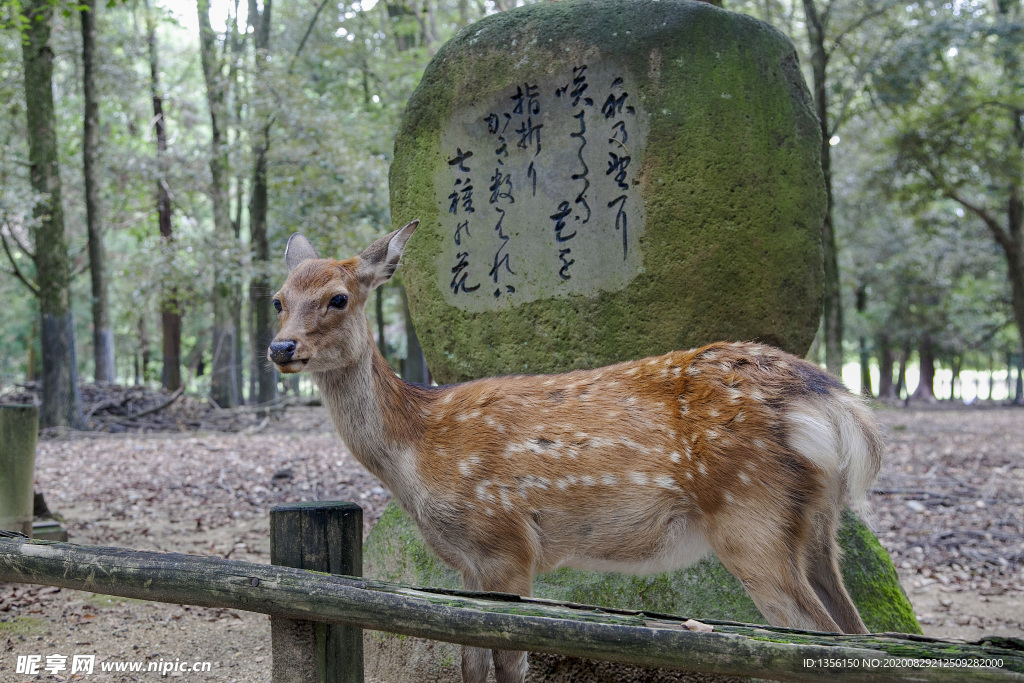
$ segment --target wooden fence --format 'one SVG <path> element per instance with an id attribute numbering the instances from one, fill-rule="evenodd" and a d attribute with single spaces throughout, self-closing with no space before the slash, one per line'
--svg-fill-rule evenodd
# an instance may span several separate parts
<path id="1" fill-rule="evenodd" d="M 258 612 L 272 616 L 273 683 L 362 682 L 362 628 L 481 647 L 541 652 L 679 670 L 790 681 L 1024 681 L 1024 639 L 991 637 L 972 644 L 904 634 L 843 636 L 709 620 L 713 632 L 689 631 L 683 617 L 579 605 L 501 594 L 417 588 L 361 578 L 361 509 L 347 502 L 274 507 L 271 514 L 271 566 L 204 556 L 131 550 L 34 540 L 9 532 L 0 532 L 0 581 L 40 584 L 146 600 Z"/>

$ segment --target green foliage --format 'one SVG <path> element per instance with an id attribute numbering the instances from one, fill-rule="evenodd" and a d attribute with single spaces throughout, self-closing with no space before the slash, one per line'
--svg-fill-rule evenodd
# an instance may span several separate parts
<path id="1" fill-rule="evenodd" d="M 350 256 L 391 225 L 387 183 L 397 125 L 428 61 L 444 41 L 467 23 L 514 3 L 429 0 L 425 3 L 285 3 L 274 6 L 268 53 L 257 70 L 251 28 L 224 2 L 214 4 L 213 23 L 229 91 L 228 153 L 232 218 L 239 219 L 237 238 L 214 238 L 208 189 L 210 126 L 193 15 L 179 16 L 152 1 L 159 45 L 161 88 L 170 143 L 161 169 L 156 158 L 144 2 L 99 2 L 97 60 L 100 101 L 102 197 L 110 275 L 110 296 L 120 381 L 134 381 L 136 362 L 150 356 L 149 376 L 160 374 L 160 303 L 171 289 L 179 291 L 183 318 L 183 363 L 190 366 L 209 354 L 212 289 L 218 281 L 244 285 L 254 274 L 266 274 L 273 290 L 285 277 L 280 255 L 291 231 L 305 231 L 325 255 Z M 1009 112 L 1024 109 L 1024 30 L 1020 0 L 1003 2 L 1006 14 L 997 18 L 996 5 L 978 0 L 906 3 L 818 1 L 829 9 L 831 129 L 843 138 L 833 149 L 834 197 L 849 339 L 889 332 L 898 344 L 926 333 L 938 339 L 945 355 L 984 355 L 1020 344 L 1012 324 L 1007 265 L 979 211 L 1004 222 L 1010 189 L 1024 174 L 1024 157 L 1013 143 L 1016 124 Z M 81 374 L 91 377 L 92 343 L 82 168 L 81 40 L 77 2 L 52 0 L 58 139 Z M 25 279 L 34 279 L 29 229 L 35 198 L 30 189 L 21 50 L 25 22 L 19 0 L 0 0 L 0 228 Z M 0 253 L 0 291 L 6 298 L 5 326 L 0 332 L 0 382 L 21 381 L 29 370 L 29 348 L 38 343 L 37 303 Z M 252 180 L 253 144 L 269 121 L 269 234 L 272 259 L 267 267 L 253 263 L 248 244 L 248 198 Z M 775 24 L 796 42 L 804 69 L 810 66 L 803 3 L 792 0 L 726 0 L 725 6 Z M 172 193 L 174 242 L 166 245 L 158 236 L 154 194 L 161 175 Z M 863 314 L 852 311 L 856 286 L 866 285 L 869 303 Z M 388 337 L 400 356 L 404 343 L 400 325 L 388 325 Z M 387 291 L 388 317 L 400 311 L 398 292 Z"/>

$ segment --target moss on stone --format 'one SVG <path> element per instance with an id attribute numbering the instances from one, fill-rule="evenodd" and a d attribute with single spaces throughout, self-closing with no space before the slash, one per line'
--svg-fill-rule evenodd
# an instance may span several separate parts
<path id="1" fill-rule="evenodd" d="M 391 174 L 391 211 L 396 225 L 417 217 L 422 223 L 406 254 L 406 275 L 412 313 L 434 376 L 444 383 L 487 375 L 559 371 L 596 366 L 724 339 L 758 339 L 802 355 L 817 329 L 821 291 L 820 227 L 824 206 L 817 126 L 790 41 L 766 24 L 701 3 L 683 0 L 572 0 L 534 5 L 488 17 L 464 30 L 437 53 L 412 99 L 397 138 Z M 520 81 L 596 57 L 615 60 L 632 73 L 649 120 L 647 151 L 639 175 L 647 225 L 640 243 L 644 268 L 625 290 L 592 297 L 574 296 L 533 301 L 500 311 L 470 314 L 447 304 L 437 286 L 434 261 L 444 237 L 433 183 L 434 171 L 447 160 L 440 146 L 441 130 L 455 108 Z"/>
<path id="2" fill-rule="evenodd" d="M 911 604 L 899 582 L 898 574 L 888 555 L 875 536 L 851 511 L 845 509 L 839 535 L 839 543 L 845 554 L 842 566 L 844 582 L 865 623 L 872 632 L 883 632 L 888 631 L 921 634 L 922 630 L 915 615 Z"/>

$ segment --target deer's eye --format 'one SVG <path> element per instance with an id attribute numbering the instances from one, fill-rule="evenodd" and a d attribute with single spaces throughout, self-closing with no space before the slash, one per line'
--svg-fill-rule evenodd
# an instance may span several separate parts
<path id="1" fill-rule="evenodd" d="M 329 307 L 330 308 L 344 309 L 347 305 L 348 301 L 348 296 L 344 294 L 340 294 L 335 296 L 330 300 Z"/>
<path id="2" fill-rule="evenodd" d="M 282 312 L 282 305 L 279 299 L 273 299 L 273 305 L 275 309 L 278 313 Z"/>

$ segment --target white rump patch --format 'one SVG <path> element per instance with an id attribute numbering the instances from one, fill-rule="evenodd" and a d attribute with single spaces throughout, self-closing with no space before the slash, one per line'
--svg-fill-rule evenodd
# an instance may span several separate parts
<path id="1" fill-rule="evenodd" d="M 836 427 L 827 416 L 806 406 L 801 410 L 792 410 L 785 415 L 789 426 L 788 442 L 790 446 L 819 469 L 832 477 L 837 475 L 842 467 L 841 457 L 838 448 Z"/>

